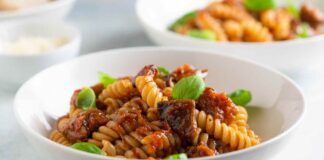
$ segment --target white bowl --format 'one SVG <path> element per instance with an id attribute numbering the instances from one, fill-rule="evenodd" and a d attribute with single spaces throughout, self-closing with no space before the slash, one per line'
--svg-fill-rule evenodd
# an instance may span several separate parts
<path id="1" fill-rule="evenodd" d="M 221 160 L 247 160 L 256 159 L 263 160 L 270 159 L 285 145 L 298 124 L 301 120 L 305 107 L 304 97 L 300 90 L 295 83 L 281 73 L 249 61 L 239 59 L 211 52 L 191 49 L 161 48 L 135 48 L 106 51 L 81 57 L 77 59 L 58 65 L 52 67 L 38 74 L 23 85 L 18 92 L 14 101 L 14 113 L 23 132 L 37 151 L 37 153 L 43 153 L 45 159 L 94 160 L 104 160 L 111 159 L 106 157 L 87 153 L 72 149 L 53 142 L 47 138 L 51 130 L 56 119 L 69 111 L 69 99 L 74 90 L 81 87 L 91 85 L 97 83 L 97 71 L 103 71 L 115 76 L 135 75 L 145 64 L 155 64 L 164 66 L 170 69 L 185 63 L 189 63 L 200 68 L 209 68 L 209 73 L 206 84 L 220 91 L 232 91 L 239 88 L 246 88 L 252 91 L 253 97 L 252 105 L 261 107 L 250 109 L 250 126 L 262 137 L 263 142 L 256 146 L 246 149 L 209 158 Z"/>
<path id="2" fill-rule="evenodd" d="M 10 21 L 14 20 L 15 21 L 17 20 L 22 21 L 39 19 L 48 20 L 46 21 L 57 19 L 61 19 L 65 17 L 69 12 L 72 8 L 76 0 L 56 0 L 51 2 L 43 4 L 28 8 L 10 11 L 0 11 L 0 22 L 2 21 L 6 21 L 10 20 Z"/>
<path id="3" fill-rule="evenodd" d="M 313 64 L 324 63 L 324 56 L 323 52 L 324 48 L 324 35 L 315 36 L 310 38 L 293 40 L 280 42 L 258 43 L 236 42 L 213 42 L 185 36 L 169 31 L 168 28 L 174 21 L 187 12 L 204 7 L 213 0 L 153 0 L 138 0 L 137 2 L 136 9 L 137 15 L 148 35 L 156 44 L 166 46 L 176 46 L 197 47 L 206 49 L 210 49 L 218 53 L 225 53 L 240 57 L 245 57 L 271 66 L 280 69 L 285 70 L 293 68 L 297 69 Z M 320 6 L 324 7 L 324 4 L 319 0 L 315 0 Z"/>
<path id="4" fill-rule="evenodd" d="M 81 40 L 81 36 L 79 32 L 76 28 L 69 24 L 57 21 L 47 22 L 46 23 L 41 21 L 34 22 L 28 21 L 30 22 L 8 23 L 0 25 L 0 37 L 3 39 L 15 39 L 23 35 L 24 36 L 55 37 L 62 37 L 67 38 L 67 42 L 62 46 L 56 49 L 44 53 L 32 55 L 21 56 L 8 54 L 9 53 L 0 53 L 0 86 L 7 86 L 14 87 L 21 84 L 33 75 L 42 70 L 54 64 L 68 60 L 78 56 Z"/>

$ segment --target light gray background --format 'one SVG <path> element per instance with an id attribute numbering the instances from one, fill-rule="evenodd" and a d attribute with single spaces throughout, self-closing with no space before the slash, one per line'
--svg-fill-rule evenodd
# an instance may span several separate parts
<path id="1" fill-rule="evenodd" d="M 80 28 L 83 35 L 82 54 L 97 51 L 115 48 L 153 45 L 153 43 L 146 37 L 142 28 L 137 20 L 134 9 L 135 0 L 79 0 L 67 20 Z M 322 123 L 324 110 L 324 66 L 312 66 L 312 68 L 305 67 L 303 70 L 288 70 L 284 72 L 296 81 L 302 88 L 305 92 L 308 104 L 307 108 L 308 110 L 304 120 L 292 140 L 283 151 L 274 158 L 274 160 L 286 160 L 290 159 L 299 160 L 324 160 L 324 128 Z M 0 160 L 39 160 L 37 156 L 38 152 L 31 147 L 19 129 L 14 117 L 12 109 L 12 104 L 14 93 L 2 90 L 0 93 Z"/>

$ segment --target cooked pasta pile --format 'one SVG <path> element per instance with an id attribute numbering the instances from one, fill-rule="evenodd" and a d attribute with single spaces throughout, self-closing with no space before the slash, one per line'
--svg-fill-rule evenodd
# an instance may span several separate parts
<path id="1" fill-rule="evenodd" d="M 298 8 L 288 0 L 288 5 L 283 7 L 276 7 L 274 0 L 224 0 L 210 3 L 206 8 L 190 12 L 179 19 L 171 25 L 170 30 L 188 36 L 214 41 L 228 41 L 261 42 L 278 41 L 289 40 L 299 38 L 305 38 L 316 35 L 321 33 L 321 26 L 324 22 L 324 14 L 316 8 L 308 4 L 304 4 L 299 8 Z"/>
<path id="2" fill-rule="evenodd" d="M 88 152 L 109 156 L 144 159 L 149 158 L 164 158 L 176 154 L 177 159 L 182 159 L 182 155 L 190 157 L 215 156 L 220 154 L 250 147 L 258 144 L 262 141 L 250 128 L 248 124 L 248 114 L 245 108 L 239 105 L 246 105 L 251 99 L 249 91 L 241 90 L 228 95 L 205 86 L 204 80 L 207 76 L 208 70 L 197 69 L 190 65 L 186 64 L 177 68 L 171 73 L 165 68 L 147 64 L 135 77 L 128 77 L 114 78 L 104 73 L 100 73 L 100 83 L 91 87 L 85 87 L 75 91 L 71 99 L 69 113 L 58 119 L 56 126 L 48 138 L 58 143 Z M 245 96 L 240 97 L 241 93 Z"/>

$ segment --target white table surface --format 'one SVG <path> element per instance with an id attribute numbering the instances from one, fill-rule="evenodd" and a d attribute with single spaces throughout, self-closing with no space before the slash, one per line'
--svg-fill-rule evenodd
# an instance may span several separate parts
<path id="1" fill-rule="evenodd" d="M 145 35 L 141 27 L 136 18 L 134 10 L 134 0 L 79 0 L 67 20 L 79 27 L 82 32 L 83 36 L 82 54 L 97 51 L 115 48 L 154 45 Z M 324 160 L 324 129 L 321 118 L 324 114 L 324 69 L 321 71 L 324 65 L 322 65 L 305 68 L 301 70 L 289 70 L 284 72 L 296 81 L 304 90 L 308 103 L 306 116 L 290 142 L 284 150 L 276 156 L 273 160 Z M 0 160 L 37 160 L 42 158 L 37 157 L 37 151 L 33 149 L 22 134 L 14 117 L 12 109 L 12 104 L 15 92 L 0 90 Z"/>

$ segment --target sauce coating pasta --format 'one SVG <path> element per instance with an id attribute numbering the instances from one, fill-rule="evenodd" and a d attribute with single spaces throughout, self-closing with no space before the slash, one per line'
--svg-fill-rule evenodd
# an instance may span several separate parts
<path id="1" fill-rule="evenodd" d="M 174 32 L 191 37 L 214 41 L 225 42 L 223 41 L 246 42 L 260 42 L 281 41 L 302 38 L 306 38 L 323 33 L 322 28 L 324 21 L 324 13 L 312 5 L 306 3 L 301 5 L 299 8 L 293 4 L 289 3 L 283 6 L 277 6 L 275 5 L 265 6 L 269 3 L 275 3 L 274 0 L 267 0 L 267 2 L 248 0 L 222 0 L 220 1 L 215 1 L 209 4 L 204 8 L 195 10 L 181 17 L 170 26 L 169 29 Z M 249 4 L 252 3 L 252 8 Z"/>
<path id="2" fill-rule="evenodd" d="M 92 87 L 85 87 L 88 94 L 82 88 L 75 91 L 72 95 L 70 106 L 70 112 L 58 119 L 57 124 L 49 136 L 52 141 L 67 146 L 73 146 L 81 142 L 83 146 L 91 144 L 92 150 L 98 149 L 102 155 L 116 157 L 146 159 L 157 159 L 164 158 L 173 154 L 184 153 L 189 157 L 217 156 L 219 154 L 251 147 L 261 143 L 261 139 L 253 131 L 248 124 L 248 113 L 245 108 L 234 103 L 225 93 L 217 92 L 213 89 L 205 86 L 204 80 L 208 73 L 207 69 L 200 70 L 190 65 L 186 64 L 177 68 L 171 73 L 164 71 L 163 75 L 155 65 L 147 65 L 135 76 L 131 78 L 117 78 L 105 87 L 99 83 Z M 192 87 L 203 87 L 201 91 Z"/>

